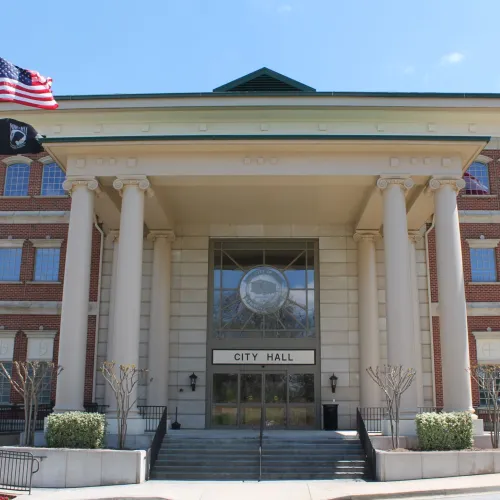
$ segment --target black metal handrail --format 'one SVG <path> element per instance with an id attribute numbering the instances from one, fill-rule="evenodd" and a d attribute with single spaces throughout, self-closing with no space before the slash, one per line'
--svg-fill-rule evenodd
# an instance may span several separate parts
<path id="1" fill-rule="evenodd" d="M 151 444 L 150 453 L 150 461 L 149 474 L 151 474 L 152 469 L 154 466 L 158 457 L 159 451 L 161 448 L 162 443 L 167 431 L 167 407 L 163 407 L 163 412 Z"/>
<path id="2" fill-rule="evenodd" d="M 359 438 L 365 452 L 370 470 L 371 476 L 373 480 L 376 480 L 376 453 L 374 448 L 372 444 L 361 413 L 359 407 L 356 413 L 357 431 Z"/>
<path id="3" fill-rule="evenodd" d="M 358 408 L 357 410 L 361 415 L 364 421 L 365 429 L 366 427 L 367 432 L 378 433 L 382 432 L 382 421 L 387 418 L 387 407 L 365 407 L 363 408 Z"/>
<path id="4" fill-rule="evenodd" d="M 142 405 L 137 407 L 141 417 L 146 420 L 146 425 L 145 432 L 156 432 L 158 426 L 163 414 L 166 407 L 164 406 L 150 406 Z"/>
<path id="5" fill-rule="evenodd" d="M 0 489 L 11 491 L 25 491 L 31 494 L 32 482 L 32 477 L 39 469 L 39 461 L 35 459 L 32 453 L 28 452 L 24 452 L 0 450 Z"/>

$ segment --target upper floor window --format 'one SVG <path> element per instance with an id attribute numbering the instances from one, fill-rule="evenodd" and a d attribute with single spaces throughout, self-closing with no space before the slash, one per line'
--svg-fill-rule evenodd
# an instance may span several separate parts
<path id="1" fill-rule="evenodd" d="M 30 165 L 20 163 L 10 165 L 7 167 L 5 183 L 4 196 L 27 196 L 28 194 L 29 177 L 30 171 Z"/>
<path id="2" fill-rule="evenodd" d="M 11 247 L 6 247 L 0 248 L 0 281 L 20 281 L 20 275 L 22 252 L 22 246 L 13 246 Z"/>
<path id="3" fill-rule="evenodd" d="M 474 162 L 464 174 L 464 179 L 466 183 L 465 192 L 466 195 L 486 195 L 490 193 L 490 188 L 488 167 L 485 163 L 479 162 Z"/>
<path id="4" fill-rule="evenodd" d="M 51 163 L 43 166 L 42 187 L 41 194 L 44 196 L 58 196 L 65 195 L 65 191 L 62 186 L 65 179 L 65 174 L 59 166 L 55 163 Z"/>
<path id="5" fill-rule="evenodd" d="M 60 248 L 36 248 L 34 281 L 58 281 L 59 277 Z"/>
<path id="6" fill-rule="evenodd" d="M 471 266 L 472 282 L 495 282 L 497 279 L 496 267 L 495 248 L 470 248 L 470 256 Z"/>
<path id="7" fill-rule="evenodd" d="M 10 402 L 11 386 L 10 382 L 6 376 L 3 373 L 0 377 L 0 404 L 9 404 Z M 9 374 L 12 374 L 12 362 L 5 362 L 5 360 L 2 364 Z"/>

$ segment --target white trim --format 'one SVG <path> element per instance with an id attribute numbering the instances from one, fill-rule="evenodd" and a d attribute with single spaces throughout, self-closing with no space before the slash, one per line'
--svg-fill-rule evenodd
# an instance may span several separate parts
<path id="1" fill-rule="evenodd" d="M 488 210 L 464 210 L 459 212 L 459 217 L 460 223 L 500 223 L 500 211 L 496 210 L 486 211 Z"/>
<path id="2" fill-rule="evenodd" d="M 60 248 L 62 244 L 63 240 L 64 239 L 30 239 L 29 241 L 32 243 L 33 247 L 38 248 Z"/>
<path id="3" fill-rule="evenodd" d="M 54 285 L 59 285 L 63 283 L 60 281 L 46 281 L 38 280 L 40 281 L 34 280 L 29 280 L 31 281 L 26 281 L 27 284 L 35 284 L 33 285 L 40 284 L 49 285 L 53 284 Z"/>
<path id="4" fill-rule="evenodd" d="M 17 314 L 30 315 L 61 315 L 62 302 L 58 301 L 16 301 L 0 300 L 0 314 L 5 315 Z M 91 316 L 95 316 L 97 309 L 97 302 L 89 302 L 88 315 Z"/>
<path id="5" fill-rule="evenodd" d="M 467 317 L 475 317 L 482 316 L 486 317 L 495 316 L 500 316 L 500 302 L 468 302 L 467 305 Z M 431 304 L 432 317 L 439 316 L 439 305 L 436 301 Z"/>
<path id="6" fill-rule="evenodd" d="M 22 248 L 24 244 L 25 240 L 23 239 L 0 239 L 0 248 Z"/>
<path id="7" fill-rule="evenodd" d="M 69 219 L 70 211 L 0 211 L 0 224 L 46 224 L 69 223 Z"/>
<path id="8" fill-rule="evenodd" d="M 28 339 L 30 338 L 37 337 L 52 338 L 52 339 L 56 336 L 57 332 L 56 330 L 21 330 L 24 332 Z"/>
<path id="9" fill-rule="evenodd" d="M 500 331 L 473 331 L 472 334 L 477 339 L 500 339 Z"/>
<path id="10" fill-rule="evenodd" d="M 52 157 L 48 155 L 48 156 L 43 157 L 38 159 L 38 161 L 44 165 L 45 165 L 49 164 L 54 163 L 58 164 L 57 163 Z"/>
<path id="11" fill-rule="evenodd" d="M 467 243 L 468 243 L 470 248 L 477 249 L 489 249 L 496 248 L 500 242 L 500 239 L 466 239 Z"/>
<path id="12" fill-rule="evenodd" d="M 500 285 L 500 282 L 496 281 L 488 282 L 471 282 L 473 281 L 466 283 L 469 285 Z"/>
<path id="13" fill-rule="evenodd" d="M 10 362 L 13 360 L 14 352 L 15 338 L 17 334 L 17 331 L 11 330 L 0 330 L 0 362 Z"/>
<path id="14" fill-rule="evenodd" d="M 8 157 L 1 160 L 0 161 L 6 165 L 9 166 L 15 164 L 27 164 L 29 167 L 33 161 L 33 160 L 25 156 L 21 155 L 16 155 L 14 156 Z"/>
<path id="15" fill-rule="evenodd" d="M 487 165 L 487 164 L 493 160 L 493 159 L 484 155 L 481 154 L 476 157 L 476 158 L 473 162 L 473 163 L 476 162 L 482 163 Z"/>

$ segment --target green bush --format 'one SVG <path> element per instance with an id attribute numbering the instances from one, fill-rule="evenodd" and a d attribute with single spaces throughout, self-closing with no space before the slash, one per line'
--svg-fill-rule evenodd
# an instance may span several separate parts
<path id="1" fill-rule="evenodd" d="M 423 451 L 448 450 L 461 450 L 473 447 L 473 428 L 472 415 L 467 412 L 455 412 L 453 413 L 425 413 L 419 414 L 416 418 L 417 433 L 420 447 Z"/>
<path id="2" fill-rule="evenodd" d="M 48 447 L 53 448 L 64 448 L 97 449 L 103 447 L 105 434 L 106 420 L 104 415 L 97 413 L 71 412 L 57 414 L 51 414 L 48 418 L 46 437 Z"/>

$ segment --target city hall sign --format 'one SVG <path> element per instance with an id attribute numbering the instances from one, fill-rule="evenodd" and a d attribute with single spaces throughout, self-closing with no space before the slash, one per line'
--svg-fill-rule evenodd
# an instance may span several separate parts
<path id="1" fill-rule="evenodd" d="M 301 350 L 276 350 L 254 349 L 214 349 L 212 352 L 212 364 L 229 364 L 272 365 L 315 365 L 315 349 Z"/>

